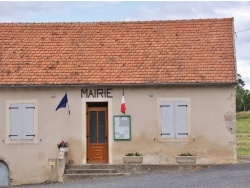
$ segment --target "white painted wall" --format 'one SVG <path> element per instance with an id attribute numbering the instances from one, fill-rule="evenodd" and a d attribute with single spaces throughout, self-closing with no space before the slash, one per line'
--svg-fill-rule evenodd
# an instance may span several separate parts
<path id="1" fill-rule="evenodd" d="M 144 155 L 144 163 L 159 164 L 176 164 L 175 156 L 180 153 L 189 151 L 197 153 L 198 163 L 202 164 L 207 163 L 213 164 L 226 163 L 236 163 L 236 157 L 235 114 L 235 91 L 233 86 L 227 87 L 220 87 L 168 87 L 164 88 L 156 87 L 147 88 L 143 87 L 131 88 L 125 88 L 125 98 L 127 109 L 126 114 L 131 116 L 132 137 L 131 141 L 114 141 L 113 136 L 113 115 L 121 115 L 120 108 L 122 93 L 122 88 L 114 88 L 111 92 L 112 98 L 104 98 L 94 99 L 81 97 L 81 87 L 59 88 L 52 88 L 48 87 L 40 88 L 1 88 L 0 95 L 0 159 L 6 162 L 10 170 L 10 176 L 13 184 L 39 183 L 50 179 L 50 168 L 48 165 L 48 158 L 52 157 L 56 158 L 58 154 L 57 143 L 63 140 L 69 142 L 69 159 L 76 164 L 86 164 L 86 102 L 95 101 L 107 101 L 109 105 L 109 162 L 113 164 L 122 164 L 122 157 L 129 152 L 138 152 Z M 6 111 L 6 100 L 38 100 L 38 137 L 36 143 L 6 143 L 6 137 L 8 134 L 6 130 L 6 124 L 7 120 Z M 159 103 L 163 100 L 184 100 L 188 101 L 188 126 L 189 134 L 187 139 L 161 139 L 160 132 L 161 132 Z M 64 95 L 67 89 L 70 111 L 70 116 L 67 109 L 60 109 L 56 112 L 55 109 Z M 55 99 L 51 96 L 55 93 Z"/>

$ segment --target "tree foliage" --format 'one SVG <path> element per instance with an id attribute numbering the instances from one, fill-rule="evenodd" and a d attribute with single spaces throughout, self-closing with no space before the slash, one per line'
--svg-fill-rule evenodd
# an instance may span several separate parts
<path id="1" fill-rule="evenodd" d="M 242 111 L 246 111 L 250 110 L 250 93 L 248 89 L 244 89 L 244 85 L 245 85 L 244 81 L 242 79 L 240 74 L 237 74 L 237 78 L 236 95 L 236 111 L 238 112 Z"/>

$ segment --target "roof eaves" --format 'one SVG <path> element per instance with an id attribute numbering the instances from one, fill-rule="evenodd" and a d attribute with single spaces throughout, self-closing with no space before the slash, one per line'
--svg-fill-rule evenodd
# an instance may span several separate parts
<path id="1" fill-rule="evenodd" d="M 134 83 L 128 84 L 16 84 L 6 85 L 2 84 L 1 83 L 0 88 L 13 87 L 17 88 L 26 87 L 108 87 L 106 86 L 111 87 L 154 87 L 181 86 L 226 86 L 235 85 L 238 83 L 236 82 L 206 82 L 202 83 L 148 83 L 132 84 Z"/>

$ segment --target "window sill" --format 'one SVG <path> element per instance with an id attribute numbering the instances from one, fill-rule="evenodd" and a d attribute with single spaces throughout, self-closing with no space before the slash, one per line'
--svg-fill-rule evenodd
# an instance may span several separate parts
<path id="1" fill-rule="evenodd" d="M 161 138 L 157 141 L 160 143 L 186 143 L 190 142 L 188 138 Z"/>
<path id="2" fill-rule="evenodd" d="M 8 144 L 37 144 L 38 142 L 39 141 L 35 139 L 33 140 L 16 140 L 6 139 L 5 143 Z"/>

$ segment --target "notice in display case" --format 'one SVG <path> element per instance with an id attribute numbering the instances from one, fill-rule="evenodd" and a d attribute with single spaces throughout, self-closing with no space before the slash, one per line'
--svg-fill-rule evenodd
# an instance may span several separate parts
<path id="1" fill-rule="evenodd" d="M 113 120 L 114 126 L 114 140 L 131 140 L 131 116 L 127 115 L 123 115 L 117 116 L 119 115 L 115 116 L 114 117 L 114 122 Z"/>

